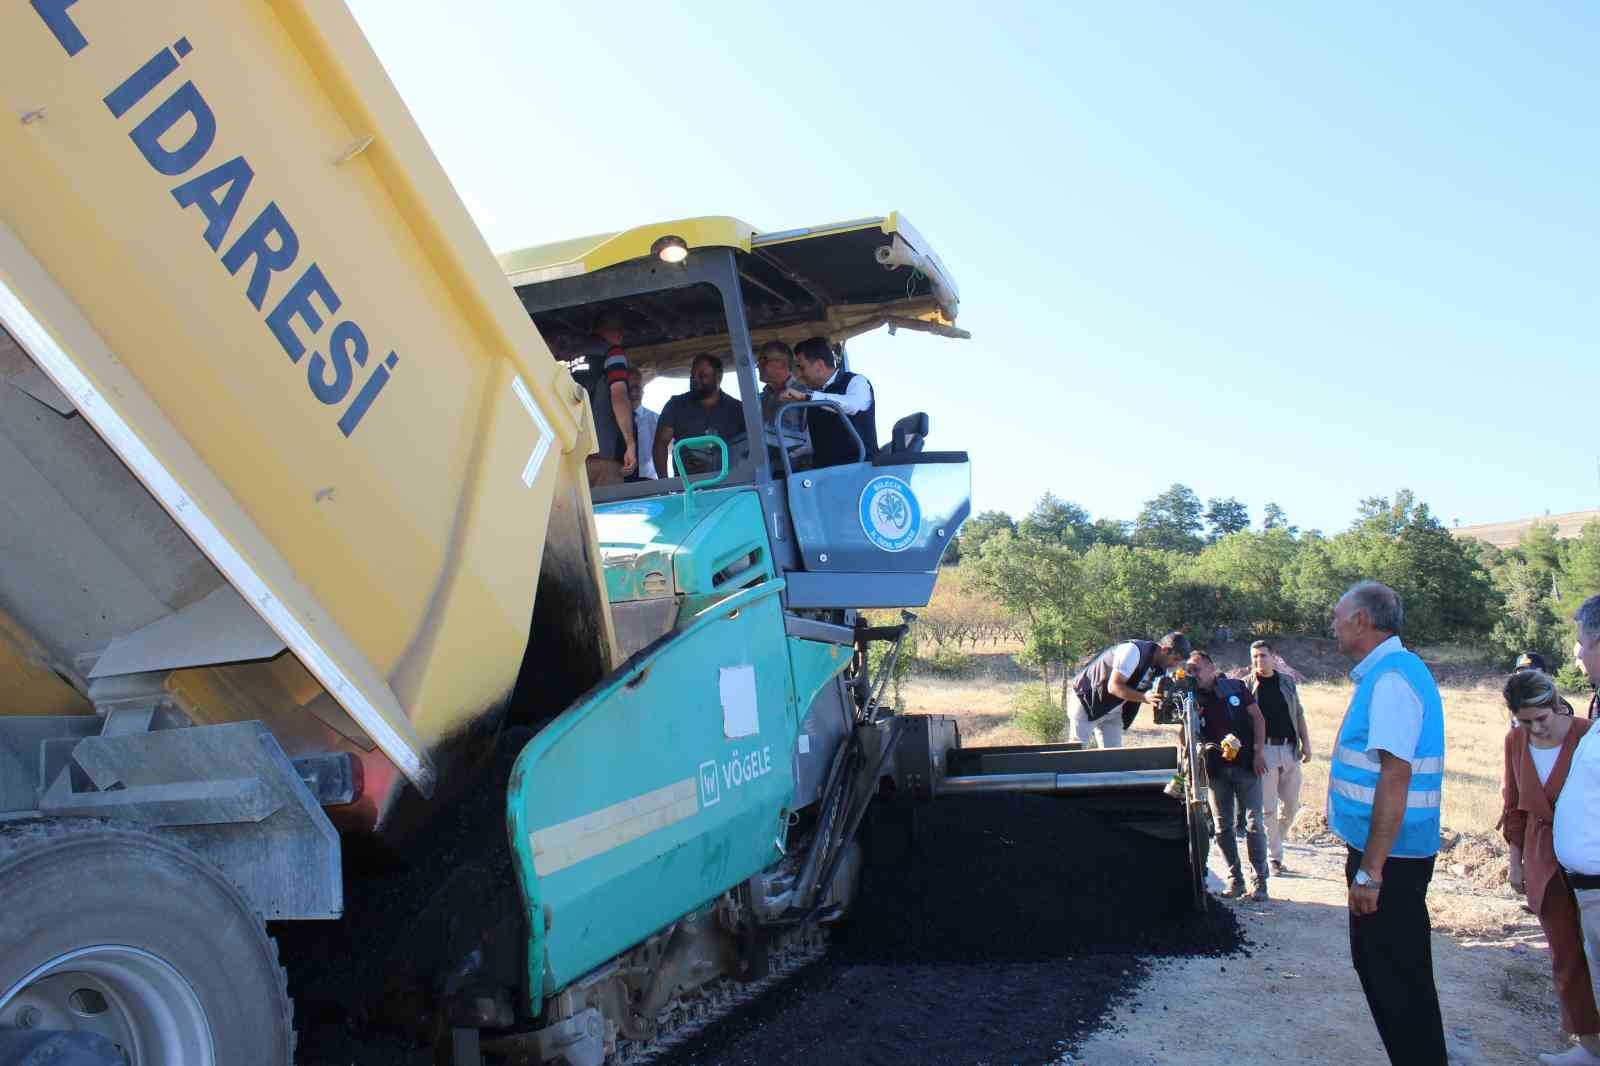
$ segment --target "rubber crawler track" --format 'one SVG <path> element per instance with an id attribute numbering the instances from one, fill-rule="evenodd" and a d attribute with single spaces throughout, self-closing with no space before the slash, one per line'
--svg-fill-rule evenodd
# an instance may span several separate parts
<path id="1" fill-rule="evenodd" d="M 739 982 L 725 976 L 703 986 L 692 999 L 673 1001 L 658 1014 L 659 1031 L 656 1037 L 648 1041 L 618 1041 L 615 1053 L 607 1057 L 605 1066 L 646 1066 L 690 1041 L 706 1028 L 790 979 L 826 954 L 828 947 L 827 932 L 819 927 L 810 926 L 787 933 L 768 947 L 768 975 L 754 982 Z"/>

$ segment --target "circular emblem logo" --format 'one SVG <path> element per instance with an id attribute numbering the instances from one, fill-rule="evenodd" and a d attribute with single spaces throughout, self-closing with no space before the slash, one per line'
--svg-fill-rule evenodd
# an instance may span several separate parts
<path id="1" fill-rule="evenodd" d="M 602 505 L 596 512 L 607 515 L 639 515 L 649 517 L 654 517 L 660 514 L 665 505 L 658 501 L 637 502 Z"/>
<path id="2" fill-rule="evenodd" d="M 869 540 L 880 549 L 890 552 L 903 551 L 911 546 L 920 531 L 922 518 L 918 502 L 909 484 L 897 477 L 885 475 L 870 480 L 861 493 L 858 510 L 861 527 Z"/>
<path id="3" fill-rule="evenodd" d="M 1240 701 L 1239 697 L 1235 696 L 1230 696 L 1228 700 L 1229 704 L 1236 707 L 1240 705 Z"/>

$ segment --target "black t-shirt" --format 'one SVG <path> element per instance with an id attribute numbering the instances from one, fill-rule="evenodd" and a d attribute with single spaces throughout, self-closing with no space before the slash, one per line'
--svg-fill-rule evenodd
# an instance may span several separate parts
<path id="1" fill-rule="evenodd" d="M 1213 690 L 1198 689 L 1196 695 L 1201 718 L 1201 732 L 1207 742 L 1220 743 L 1230 732 L 1241 742 L 1241 750 L 1231 763 L 1222 759 L 1220 752 L 1209 752 L 1207 760 L 1208 771 L 1215 773 L 1222 766 L 1252 767 L 1254 759 L 1254 727 L 1247 709 L 1256 702 L 1245 683 L 1231 678 L 1218 677 Z"/>
<path id="2" fill-rule="evenodd" d="M 659 426 L 671 426 L 671 439 L 677 441 L 710 434 L 729 442 L 745 435 L 745 424 L 741 401 L 720 390 L 718 402 L 707 410 L 695 393 L 686 393 L 672 397 L 665 406 L 659 418 Z M 720 462 L 715 448 L 685 449 L 684 462 L 689 474 L 698 474 L 714 471 Z M 658 470 L 658 475 L 666 477 L 666 471 Z M 730 452 L 730 465 L 734 458 Z"/>
<path id="3" fill-rule="evenodd" d="M 1298 737 L 1281 684 L 1281 675 L 1275 672 L 1271 677 L 1257 678 L 1256 698 L 1265 719 L 1267 739 L 1277 741 L 1293 741 Z"/>

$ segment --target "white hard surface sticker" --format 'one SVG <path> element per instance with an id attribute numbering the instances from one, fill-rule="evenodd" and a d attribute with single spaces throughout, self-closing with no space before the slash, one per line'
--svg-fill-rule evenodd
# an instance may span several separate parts
<path id="1" fill-rule="evenodd" d="M 746 664 L 737 666 L 721 668 L 719 678 L 720 697 L 723 710 L 725 738 L 735 739 L 758 734 L 760 730 L 758 717 L 756 681 L 753 665 Z"/>

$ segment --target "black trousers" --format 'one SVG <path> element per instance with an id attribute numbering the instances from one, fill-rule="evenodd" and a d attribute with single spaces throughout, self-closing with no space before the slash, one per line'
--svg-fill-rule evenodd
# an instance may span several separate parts
<path id="1" fill-rule="evenodd" d="M 1435 858 L 1420 859 L 1389 858 L 1382 872 L 1378 910 L 1373 914 L 1349 917 L 1349 936 L 1352 960 L 1390 1062 L 1396 1066 L 1447 1066 L 1447 1054 L 1431 956 L 1431 923 L 1425 896 L 1434 870 Z M 1347 885 L 1361 865 L 1362 852 L 1349 847 L 1346 866 Z"/>

